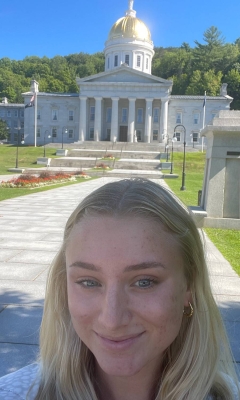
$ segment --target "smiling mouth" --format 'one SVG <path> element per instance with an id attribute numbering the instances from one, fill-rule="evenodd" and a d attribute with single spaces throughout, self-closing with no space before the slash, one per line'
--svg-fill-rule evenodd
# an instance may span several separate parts
<path id="1" fill-rule="evenodd" d="M 132 340 L 136 338 L 141 336 L 143 333 L 142 331 L 141 333 L 133 335 L 128 336 L 116 337 L 110 337 L 101 335 L 97 333 L 96 332 L 97 336 L 98 336 L 104 340 L 108 340 L 109 341 L 118 343 L 119 342 L 125 342 L 129 340 Z"/>
<path id="2" fill-rule="evenodd" d="M 103 336 L 95 332 L 101 344 L 105 349 L 110 350 L 126 350 L 130 348 L 136 343 L 138 342 L 138 341 L 144 333 L 145 332 L 142 332 L 138 334 L 127 336 L 115 337 Z"/>

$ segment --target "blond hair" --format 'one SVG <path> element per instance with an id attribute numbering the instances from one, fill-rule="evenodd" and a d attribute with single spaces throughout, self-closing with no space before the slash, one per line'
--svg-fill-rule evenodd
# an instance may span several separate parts
<path id="1" fill-rule="evenodd" d="M 139 216 L 161 222 L 177 240 L 180 245 L 185 267 L 185 275 L 192 292 L 194 312 L 192 318 L 184 317 L 179 335 L 166 351 L 164 357 L 164 369 L 156 388 L 156 400 L 204 400 L 210 395 L 212 399 L 230 400 L 234 398 L 229 381 L 225 378 L 226 374 L 236 379 L 231 352 L 221 317 L 212 295 L 204 254 L 202 240 L 189 212 L 170 192 L 159 185 L 147 180 L 140 179 L 126 180 L 106 184 L 93 192 L 83 200 L 69 218 L 65 228 L 63 244 L 52 264 L 49 275 L 40 338 L 40 351 L 41 381 L 36 400 L 97 400 L 97 388 L 94 372 L 94 357 L 75 332 L 71 321 L 67 299 L 66 270 L 65 253 L 66 245 L 73 227 L 83 218 L 93 215 L 128 216 Z"/>

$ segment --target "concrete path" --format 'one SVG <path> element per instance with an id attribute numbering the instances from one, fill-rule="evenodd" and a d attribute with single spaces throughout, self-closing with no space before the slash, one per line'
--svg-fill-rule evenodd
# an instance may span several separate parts
<path id="1" fill-rule="evenodd" d="M 83 198 L 93 190 L 102 185 L 117 178 L 102 177 L 102 178 L 70 186 L 50 190 L 0 202 L 0 376 L 20 368 L 34 361 L 38 351 L 38 333 L 43 307 L 45 284 L 49 265 L 60 246 L 64 227 L 67 219 L 72 211 Z M 210 272 L 214 294 L 224 317 L 229 334 L 233 351 L 239 366 L 240 364 L 240 279 L 233 271 L 231 267 L 207 237 L 207 248 Z M 155 181 L 166 186 L 164 180 L 160 179 Z"/>

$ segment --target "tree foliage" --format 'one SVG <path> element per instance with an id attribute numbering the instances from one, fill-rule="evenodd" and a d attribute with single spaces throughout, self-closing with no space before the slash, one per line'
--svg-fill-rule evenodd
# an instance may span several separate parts
<path id="1" fill-rule="evenodd" d="M 226 43 L 221 33 L 216 26 L 212 26 L 203 33 L 203 39 L 201 43 L 196 40 L 194 48 L 184 41 L 180 47 L 156 47 L 152 65 L 152 74 L 167 79 L 173 80 L 173 94 L 203 95 L 206 90 L 207 95 L 219 95 L 221 83 L 228 83 L 228 94 L 233 97 L 232 108 L 240 109 L 240 37 L 236 39 L 234 43 Z M 22 93 L 29 91 L 31 79 L 36 79 L 39 83 L 39 90 L 43 92 L 61 92 L 78 93 L 78 88 L 76 81 L 76 76 L 81 78 L 103 72 L 105 63 L 104 54 L 100 52 L 91 55 L 81 52 L 64 56 L 56 56 L 52 58 L 31 56 L 19 61 L 4 58 L 0 59 L 0 96 L 9 98 L 9 102 L 23 102 Z"/>

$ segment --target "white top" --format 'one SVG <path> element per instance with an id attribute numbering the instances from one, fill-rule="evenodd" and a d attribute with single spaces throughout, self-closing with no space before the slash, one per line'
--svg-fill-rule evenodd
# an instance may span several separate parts
<path id="1" fill-rule="evenodd" d="M 30 365 L 10 374 L 7 375 L 0 378 L 0 400 L 34 400 L 38 390 L 39 386 L 39 379 L 37 379 L 37 375 L 39 371 L 39 364 L 32 364 Z M 240 400 L 240 398 L 237 392 L 237 387 L 232 383 L 231 378 L 226 376 L 226 377 L 230 384 L 231 384 L 234 396 L 234 400 Z M 36 379 L 36 381 L 32 390 L 30 396 L 26 397 L 29 389 L 35 380 Z M 211 400 L 211 396 L 209 396 L 207 400 Z"/>

